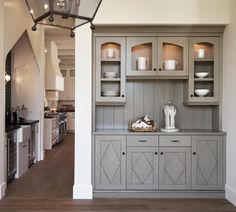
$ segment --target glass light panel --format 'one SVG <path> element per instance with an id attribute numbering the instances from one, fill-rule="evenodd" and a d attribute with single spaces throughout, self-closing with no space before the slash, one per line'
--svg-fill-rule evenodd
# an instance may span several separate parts
<path id="1" fill-rule="evenodd" d="M 65 19 L 66 18 L 62 18 L 61 15 L 56 15 L 54 14 L 53 16 L 54 20 L 55 21 L 51 22 L 47 19 L 49 18 L 45 18 L 44 20 L 39 22 L 39 23 L 53 26 L 61 27 L 70 29 L 74 28 L 75 24 L 75 19 L 70 17 Z"/>
<path id="2" fill-rule="evenodd" d="M 34 20 L 46 13 L 50 11 L 50 9 L 49 0 L 27 0 L 30 12 L 32 15 L 34 19 Z"/>
<path id="3" fill-rule="evenodd" d="M 81 16 L 85 16 L 86 17 L 93 18 L 94 14 L 95 13 L 97 8 L 101 1 L 102 0 L 80 0 L 79 12 L 77 13 Z M 76 1 L 78 0 L 74 0 Z"/>

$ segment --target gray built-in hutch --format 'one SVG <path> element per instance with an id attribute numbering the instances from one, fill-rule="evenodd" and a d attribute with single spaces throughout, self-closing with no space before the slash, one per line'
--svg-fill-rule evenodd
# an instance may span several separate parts
<path id="1" fill-rule="evenodd" d="M 97 27 L 93 33 L 93 161 L 93 185 L 95 197 L 165 197 L 169 196 L 176 197 L 196 197 L 223 196 L 225 180 L 225 133 L 221 131 L 222 95 L 222 37 L 224 28 L 220 26 L 186 26 L 182 27 L 172 26 L 147 27 L 141 26 L 127 27 Z M 165 124 L 161 108 L 169 99 L 177 106 L 176 125 L 181 131 L 172 133 L 160 132 L 130 132 L 127 124 L 147 114 L 161 127 Z M 177 61 L 174 70 L 166 69 L 165 60 L 172 60 Z M 197 89 L 208 89 L 208 94 L 204 95 L 195 94 Z M 206 77 L 197 77 L 199 72 L 207 73 Z"/>

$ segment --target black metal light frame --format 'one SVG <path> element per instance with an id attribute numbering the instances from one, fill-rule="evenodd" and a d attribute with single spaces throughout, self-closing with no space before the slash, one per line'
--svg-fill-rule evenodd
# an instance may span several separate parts
<path id="1" fill-rule="evenodd" d="M 48 0 L 49 4 L 49 11 L 48 11 L 44 13 L 40 16 L 35 19 L 32 13 L 30 11 L 30 14 L 34 22 L 34 25 L 32 26 L 32 30 L 35 31 L 37 30 L 37 24 L 53 26 L 53 27 L 57 27 L 66 29 L 71 31 L 70 36 L 73 37 L 74 37 L 74 30 L 78 27 L 79 27 L 88 23 L 90 23 L 90 27 L 92 30 L 96 28 L 92 22 L 94 19 L 101 4 L 102 0 L 100 0 L 96 8 L 92 17 L 86 17 L 84 16 L 67 13 L 65 13 L 57 11 L 54 10 L 53 1 L 56 1 L 54 0 Z M 54 19 L 54 14 L 57 15 L 58 15 L 65 19 L 69 18 L 80 19 L 85 21 L 84 23 L 77 25 L 76 24 L 73 28 L 69 27 L 59 26 L 53 23 Z M 39 22 L 41 21 L 47 18 L 47 16 L 50 23 L 50 24 Z M 26 3 L 29 11 L 31 10 L 28 0 L 25 0 Z M 34 1 L 38 1 L 40 0 L 36 0 Z"/>

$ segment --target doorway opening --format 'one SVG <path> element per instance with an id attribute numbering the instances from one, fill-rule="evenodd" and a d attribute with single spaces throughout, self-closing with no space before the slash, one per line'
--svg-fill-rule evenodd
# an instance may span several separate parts
<path id="1" fill-rule="evenodd" d="M 29 199 L 60 198 L 72 198 L 72 194 L 74 181 L 74 137 L 75 123 L 74 125 L 75 113 L 74 105 L 75 99 L 75 66 L 74 39 L 68 36 L 68 32 L 60 29 L 45 29 L 44 35 L 45 41 L 42 50 L 45 58 L 40 58 L 45 60 L 45 67 L 39 65 L 39 59 L 35 55 L 35 44 L 32 44 L 27 31 L 23 34 L 12 49 L 6 63 L 10 65 L 8 69 L 11 77 L 11 82 L 6 85 L 6 102 L 9 113 L 10 124 L 15 126 L 15 142 L 14 157 L 10 157 L 6 147 L 6 155 L 5 159 L 6 167 L 6 180 L 8 183 L 6 193 L 6 199 Z M 52 83 L 57 79 L 48 80 L 53 77 L 48 67 L 48 63 L 57 64 L 58 68 L 58 74 L 64 83 L 64 91 L 60 91 L 56 89 L 47 89 L 48 86 L 56 86 Z M 7 166 L 12 159 L 15 173 L 14 172 L 9 179 L 7 170 L 11 167 Z M 43 75 L 41 72 L 45 68 L 45 88 L 41 86 L 40 82 Z M 29 162 L 29 155 L 31 152 L 34 157 L 32 163 Z M 47 45 L 53 43 L 56 48 L 50 49 Z M 12 120 L 13 111 L 17 113 L 17 118 Z M 44 105 L 44 118 L 42 115 L 42 105 Z M 48 61 L 53 54 L 54 60 Z M 43 95 L 45 98 L 38 98 Z"/>

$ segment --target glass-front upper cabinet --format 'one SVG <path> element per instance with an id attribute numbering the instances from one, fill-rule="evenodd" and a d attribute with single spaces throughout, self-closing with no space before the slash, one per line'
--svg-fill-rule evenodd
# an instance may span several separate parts
<path id="1" fill-rule="evenodd" d="M 161 76 L 188 76 L 188 38 L 186 37 L 159 37 L 158 40 L 158 75 Z"/>
<path id="2" fill-rule="evenodd" d="M 127 40 L 127 76 L 156 76 L 157 74 L 157 38 L 155 37 L 128 37 Z"/>
<path id="3" fill-rule="evenodd" d="M 188 97 L 188 102 L 198 104 L 218 104 L 218 98 L 219 82 L 218 84 L 219 76 L 219 62 L 220 58 L 219 51 L 219 38 L 215 37 L 190 37 L 189 56 L 189 75 L 188 90 L 189 88 Z"/>
<path id="4" fill-rule="evenodd" d="M 95 55 L 96 63 L 96 103 L 99 104 L 109 103 L 110 104 L 120 104 L 125 103 L 125 85 L 126 81 L 125 76 L 125 38 L 121 37 L 100 37 L 96 39 L 96 51 Z"/>

